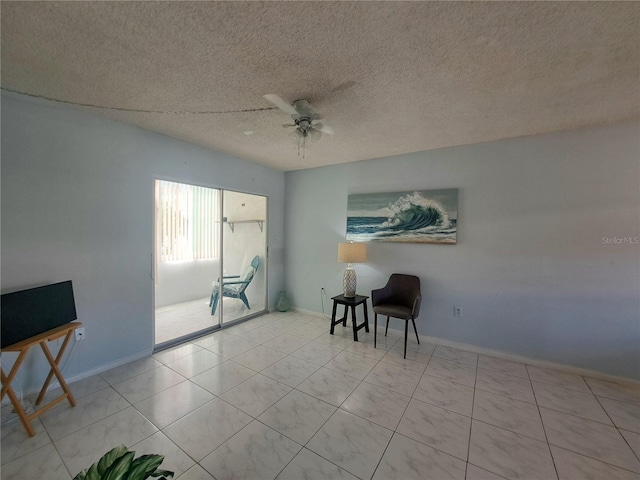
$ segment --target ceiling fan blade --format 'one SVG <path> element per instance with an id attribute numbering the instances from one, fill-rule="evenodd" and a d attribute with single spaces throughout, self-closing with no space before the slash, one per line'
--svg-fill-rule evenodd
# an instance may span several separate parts
<path id="1" fill-rule="evenodd" d="M 275 94 L 267 94 L 262 97 L 264 98 L 275 106 L 282 111 L 290 115 L 297 115 L 298 113 L 294 107 L 290 104 L 277 95 Z"/>
<path id="2" fill-rule="evenodd" d="M 312 143 L 316 143 L 322 136 L 322 132 L 319 128 L 311 127 L 308 131 L 308 135 Z"/>
<path id="3" fill-rule="evenodd" d="M 281 126 L 285 128 L 294 127 L 298 126 L 295 124 L 282 124 Z"/>
<path id="4" fill-rule="evenodd" d="M 313 129 L 314 128 L 326 134 L 328 134 L 333 135 L 334 133 L 333 129 L 328 125 L 322 124 L 323 123 L 318 123 L 313 125 Z"/>

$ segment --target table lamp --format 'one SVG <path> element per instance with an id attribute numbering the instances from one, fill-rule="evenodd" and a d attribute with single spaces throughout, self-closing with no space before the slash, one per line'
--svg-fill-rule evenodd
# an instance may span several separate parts
<path id="1" fill-rule="evenodd" d="M 344 297 L 351 298 L 356 296 L 356 273 L 352 263 L 365 263 L 367 260 L 367 252 L 365 243 L 342 242 L 338 246 L 338 263 L 348 263 L 344 273 L 343 282 Z"/>

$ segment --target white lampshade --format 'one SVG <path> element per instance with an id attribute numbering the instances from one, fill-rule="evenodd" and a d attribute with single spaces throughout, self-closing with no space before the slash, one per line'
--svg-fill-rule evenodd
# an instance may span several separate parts
<path id="1" fill-rule="evenodd" d="M 338 246 L 338 263 L 365 263 L 367 260 L 367 251 L 365 243 L 341 242 Z"/>

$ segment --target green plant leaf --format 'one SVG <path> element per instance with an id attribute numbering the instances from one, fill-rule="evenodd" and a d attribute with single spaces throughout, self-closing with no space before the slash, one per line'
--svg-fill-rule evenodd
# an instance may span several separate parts
<path id="1" fill-rule="evenodd" d="M 164 459 L 164 456 L 155 454 L 148 455 L 143 455 L 134 460 L 131 465 L 128 472 L 127 480 L 143 480 L 147 478 L 157 469 Z"/>
<path id="2" fill-rule="evenodd" d="M 163 476 L 158 480 L 167 480 L 166 476 L 167 477 L 169 477 L 173 478 L 174 476 L 174 472 L 169 471 L 165 470 L 158 470 L 149 476 L 154 477 L 158 477 Z"/>
<path id="3" fill-rule="evenodd" d="M 89 469 L 86 474 L 83 480 L 101 480 L 100 473 L 99 475 L 97 465 L 95 462 Z"/>
<path id="4" fill-rule="evenodd" d="M 144 480 L 150 477 L 160 477 L 160 480 L 167 480 L 174 477 L 174 472 L 157 469 L 164 460 L 164 455 L 153 454 L 143 455 L 138 458 L 134 458 L 136 453 L 128 450 L 123 444 L 107 452 L 100 460 L 78 474 L 73 480 Z"/>
<path id="5" fill-rule="evenodd" d="M 73 479 L 74 480 L 86 480 L 86 477 L 87 469 L 84 469 L 84 470 L 78 473 Z"/>
<path id="6" fill-rule="evenodd" d="M 73 480 L 101 480 L 98 471 L 98 462 L 96 462 L 87 469 L 86 468 L 73 478 Z"/>
<path id="7" fill-rule="evenodd" d="M 122 480 L 126 475 L 135 455 L 135 452 L 128 452 L 123 455 L 115 460 L 112 464 L 105 472 L 102 476 L 100 480 Z"/>
<path id="8" fill-rule="evenodd" d="M 128 451 L 127 447 L 121 445 L 114 448 L 105 454 L 99 461 L 97 465 L 97 471 L 100 476 L 104 475 L 107 470 L 114 462 Z"/>

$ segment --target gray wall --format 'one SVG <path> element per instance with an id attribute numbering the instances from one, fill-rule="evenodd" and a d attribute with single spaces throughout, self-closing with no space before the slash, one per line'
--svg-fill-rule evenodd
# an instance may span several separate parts
<path id="1" fill-rule="evenodd" d="M 86 325 L 86 340 L 77 344 L 65 362 L 65 376 L 71 378 L 150 352 L 153 345 L 153 283 L 150 275 L 153 246 L 153 175 L 190 183 L 260 194 L 269 196 L 269 283 L 273 302 L 283 282 L 283 237 L 284 173 L 70 108 L 2 94 L 2 172 L 1 288 L 5 292 L 69 279 L 73 280 L 79 319 Z M 42 352 L 32 352 L 23 367 L 22 386 L 26 391 L 41 382 L 46 372 Z M 3 364 L 11 365 L 11 357 L 3 354 Z"/>
<path id="2" fill-rule="evenodd" d="M 356 265 L 359 293 L 369 295 L 370 290 L 383 285 L 391 272 L 414 273 L 422 279 L 423 307 L 418 323 L 419 333 L 531 358 L 571 365 L 636 379 L 640 378 L 640 248 L 636 241 L 640 233 L 640 154 L 638 122 L 459 147 L 286 173 L 286 284 L 291 301 L 300 309 L 321 312 L 320 288 L 328 289 L 323 308 L 330 311 L 330 297 L 341 292 L 343 265 L 337 263 L 337 243 L 345 239 L 347 194 L 354 193 L 452 188 L 459 188 L 458 242 L 456 246 L 415 244 L 369 243 L 369 263 Z M 608 243 L 602 237 L 634 237 L 635 244 Z M 463 318 L 453 318 L 453 305 L 462 306 Z"/>

